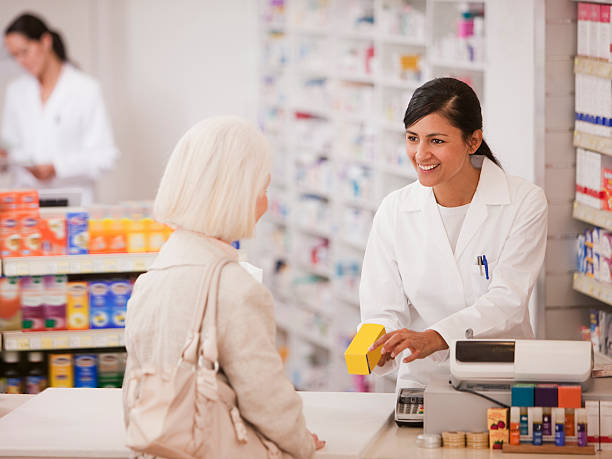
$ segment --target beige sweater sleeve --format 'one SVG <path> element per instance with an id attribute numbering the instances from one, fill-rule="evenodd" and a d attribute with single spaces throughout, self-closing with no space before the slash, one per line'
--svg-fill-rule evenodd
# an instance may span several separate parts
<path id="1" fill-rule="evenodd" d="M 221 276 L 218 310 L 218 335 L 219 363 L 236 394 L 241 415 L 257 429 L 280 448 L 296 458 L 310 458 L 314 452 L 314 444 L 311 434 L 306 428 L 301 399 L 284 373 L 283 364 L 275 346 L 275 328 L 273 312 L 273 299 L 268 290 L 256 281 L 238 265 L 228 265 Z"/>

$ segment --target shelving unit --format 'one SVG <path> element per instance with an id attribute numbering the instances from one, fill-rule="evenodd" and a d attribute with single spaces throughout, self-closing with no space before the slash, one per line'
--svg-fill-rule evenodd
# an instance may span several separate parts
<path id="1" fill-rule="evenodd" d="M 574 273 L 573 282 L 573 288 L 577 291 L 596 299 L 602 302 L 612 306 L 612 284 L 600 282 L 592 278 L 580 273 Z"/>
<path id="2" fill-rule="evenodd" d="M 589 150 L 594 151 L 607 155 L 612 156 L 612 139 L 604 137 L 594 135 L 582 132 L 576 130 L 574 133 L 574 146 L 580 148 L 584 148 Z"/>
<path id="3" fill-rule="evenodd" d="M 119 254 L 75 255 L 7 258 L 2 261 L 2 275 L 7 276 L 21 276 L 67 274 L 114 273 L 131 272 L 141 272 L 146 271 L 156 257 L 158 253 L 125 253 Z"/>
<path id="4" fill-rule="evenodd" d="M 578 202 L 574 202 L 573 207 L 573 217 L 578 220 L 612 231 L 612 212 L 596 209 L 580 203 Z"/>
<path id="5" fill-rule="evenodd" d="M 76 330 L 54 331 L 26 332 L 18 331 L 2 332 L 2 349 L 10 351 L 27 351 L 81 349 L 92 348 L 122 347 L 125 345 L 123 329 L 99 329 L 95 330 Z"/>
<path id="6" fill-rule="evenodd" d="M 306 360 L 321 360 L 320 351 L 325 353 L 322 367 L 317 369 L 325 380 L 322 390 L 346 390 L 354 388 L 352 379 L 346 372 L 343 354 L 360 321 L 358 291 L 361 264 L 373 216 L 383 197 L 417 179 L 405 153 L 404 111 L 414 90 L 433 76 L 456 76 L 471 81 L 482 100 L 486 75 L 485 62 L 460 61 L 441 54 L 446 48 L 440 43 L 454 33 L 463 3 L 426 0 L 335 0 L 325 1 L 285 0 L 283 9 L 278 2 L 262 2 L 261 37 L 262 44 L 261 71 L 260 123 L 271 143 L 275 156 L 272 184 L 269 192 L 270 208 L 250 254 L 251 261 L 264 268 L 264 278 L 280 305 L 278 310 L 279 339 L 289 350 L 286 370 L 294 382 L 301 381 L 300 366 L 308 366 L 300 352 L 305 342 L 314 347 Z M 317 294 L 334 313 L 329 320 L 329 336 L 324 343 L 316 343 L 283 314 L 283 307 L 294 311 L 304 309 L 299 300 L 302 293 L 279 293 L 279 284 L 295 286 L 298 281 L 311 287 L 308 294 Z M 369 382 L 379 390 L 392 390 L 395 384 L 387 378 L 373 379 Z M 484 10 L 486 2 L 469 2 L 470 7 Z M 412 71 L 406 62 L 418 61 L 418 71 Z M 301 389 L 312 388 L 295 383 Z M 403 20 L 410 26 L 402 29 Z"/>

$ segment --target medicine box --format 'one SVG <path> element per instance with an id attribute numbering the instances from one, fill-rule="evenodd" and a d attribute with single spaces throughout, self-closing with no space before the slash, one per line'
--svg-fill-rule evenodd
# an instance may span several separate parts
<path id="1" fill-rule="evenodd" d="M 125 328 L 125 320 L 127 312 L 127 304 L 132 291 L 132 283 L 126 280 L 113 280 L 108 283 L 108 303 L 110 307 L 111 321 L 110 328 Z"/>
<path id="2" fill-rule="evenodd" d="M 90 329 L 110 328 L 111 324 L 112 308 L 110 303 L 108 294 L 109 286 L 106 281 L 98 281 L 89 283 L 89 297 L 90 319 Z"/>
<path id="3" fill-rule="evenodd" d="M 347 369 L 350 374 L 359 374 L 361 375 L 370 374 L 380 359 L 382 346 L 368 352 L 368 348 L 379 338 L 385 334 L 385 330 L 384 326 L 377 324 L 363 324 L 345 352 L 345 360 L 347 365 Z"/>
<path id="4" fill-rule="evenodd" d="M 79 281 L 81 282 L 68 282 L 67 289 L 67 328 L 73 330 L 84 330 L 89 329 L 90 318 L 89 305 L 89 295 L 87 282 Z"/>
<path id="5" fill-rule="evenodd" d="M 67 230 L 67 236 L 68 254 L 71 255 L 87 254 L 88 252 L 89 239 L 88 226 L 88 212 L 69 212 L 66 214 Z"/>
<path id="6" fill-rule="evenodd" d="M 489 433 L 489 439 L 490 449 L 502 449 L 504 443 L 508 443 L 509 438 L 508 421 L 508 414 L 509 410 L 506 408 L 489 408 L 487 411 L 487 422 Z"/>
<path id="7" fill-rule="evenodd" d="M 74 387 L 81 388 L 96 388 L 98 383 L 97 358 L 96 354 L 76 354 L 74 358 Z"/>
<path id="8" fill-rule="evenodd" d="M 74 386 L 73 379 L 73 358 L 72 354 L 49 354 L 49 381 L 50 387 L 70 388 Z"/>

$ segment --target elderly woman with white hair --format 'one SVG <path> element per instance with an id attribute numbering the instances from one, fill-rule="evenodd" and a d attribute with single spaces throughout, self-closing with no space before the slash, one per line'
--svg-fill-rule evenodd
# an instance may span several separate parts
<path id="1" fill-rule="evenodd" d="M 275 329 L 272 295 L 238 264 L 238 252 L 229 244 L 234 240 L 252 237 L 256 223 L 267 209 L 266 191 L 270 181 L 270 154 L 265 138 L 254 126 L 236 117 L 213 117 L 196 124 L 178 142 L 164 172 L 154 204 L 154 218 L 176 228 L 149 270 L 138 278 L 129 304 L 126 328 L 127 365 L 123 389 L 127 444 L 138 453 L 163 457 L 200 457 L 245 458 L 284 457 L 307 458 L 325 445 L 305 427 L 301 399 L 284 373 L 282 361 L 275 347 Z"/>

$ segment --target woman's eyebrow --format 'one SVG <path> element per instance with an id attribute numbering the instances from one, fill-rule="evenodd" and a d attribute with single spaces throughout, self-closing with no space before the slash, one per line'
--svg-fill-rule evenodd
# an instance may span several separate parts
<path id="1" fill-rule="evenodd" d="M 443 133 L 430 133 L 432 134 L 428 134 L 424 137 L 432 137 L 443 136 L 447 136 L 448 138 L 448 135 Z M 406 133 L 409 134 L 413 135 L 418 136 L 418 134 L 412 131 L 406 130 Z"/>

